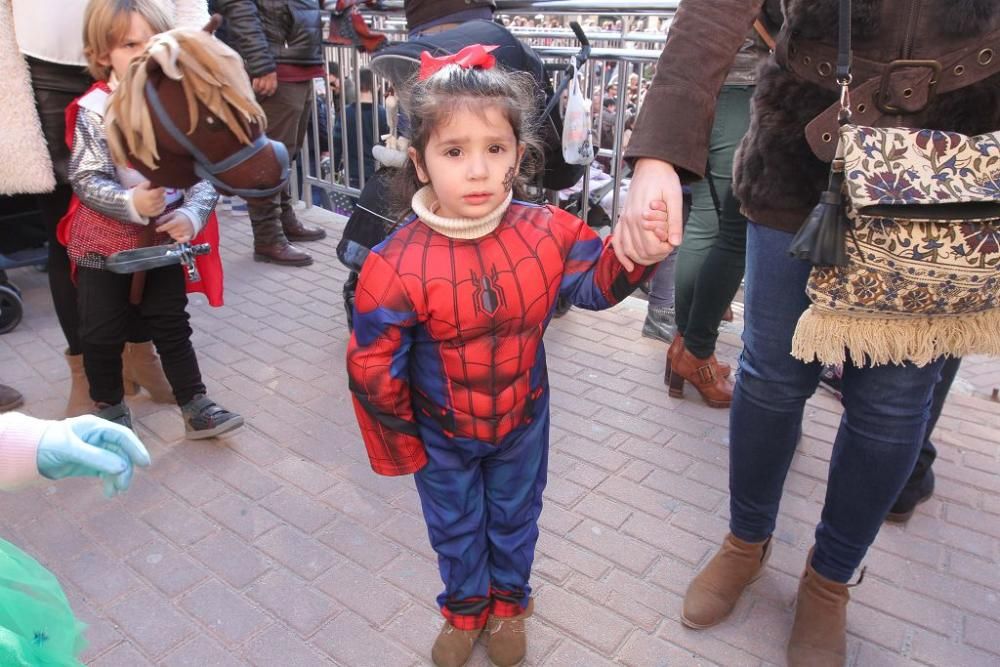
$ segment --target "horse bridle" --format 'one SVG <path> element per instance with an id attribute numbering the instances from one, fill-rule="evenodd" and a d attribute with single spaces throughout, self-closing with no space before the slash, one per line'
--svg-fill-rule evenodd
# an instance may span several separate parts
<path id="1" fill-rule="evenodd" d="M 206 180 L 219 189 L 244 198 L 265 198 L 273 196 L 286 187 L 290 169 L 288 151 L 283 143 L 269 139 L 263 132 L 255 140 L 224 159 L 214 162 L 198 149 L 176 125 L 171 119 L 152 84 L 147 81 L 145 87 L 147 101 L 158 119 L 173 139 L 189 152 L 195 161 L 194 172 L 201 178 Z M 281 167 L 281 182 L 270 188 L 235 188 L 223 182 L 217 175 L 240 165 L 251 159 L 270 144 Z"/>

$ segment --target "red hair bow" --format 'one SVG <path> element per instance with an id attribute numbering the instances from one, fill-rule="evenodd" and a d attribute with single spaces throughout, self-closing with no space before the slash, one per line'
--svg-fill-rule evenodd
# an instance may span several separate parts
<path id="1" fill-rule="evenodd" d="M 465 47 L 455 54 L 437 57 L 433 56 L 427 51 L 421 52 L 421 63 L 418 76 L 419 80 L 425 80 L 444 67 L 451 64 L 455 64 L 465 69 L 473 68 L 490 69 L 495 65 L 496 59 L 490 52 L 498 48 L 498 45 L 487 45 L 474 44 Z"/>

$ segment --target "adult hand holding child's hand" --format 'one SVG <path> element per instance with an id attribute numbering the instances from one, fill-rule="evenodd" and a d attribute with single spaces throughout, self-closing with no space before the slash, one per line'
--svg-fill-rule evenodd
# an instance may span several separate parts
<path id="1" fill-rule="evenodd" d="M 166 205 L 165 190 L 161 187 L 154 188 L 149 181 L 144 181 L 134 188 L 133 193 L 133 204 L 137 212 L 144 217 L 155 217 L 161 214 L 164 210 Z"/>
<path id="2" fill-rule="evenodd" d="M 679 177 L 671 164 L 651 158 L 644 158 L 637 161 L 624 206 L 614 232 L 614 247 L 616 255 L 625 268 L 631 272 L 635 265 L 650 265 L 662 260 L 682 241 L 682 193 Z"/>

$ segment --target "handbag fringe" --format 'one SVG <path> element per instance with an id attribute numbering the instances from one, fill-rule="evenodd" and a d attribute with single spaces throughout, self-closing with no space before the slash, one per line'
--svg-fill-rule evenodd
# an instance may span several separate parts
<path id="1" fill-rule="evenodd" d="M 834 312 L 811 305 L 800 317 L 793 336 L 791 355 L 806 363 L 816 360 L 828 366 L 846 363 L 848 352 L 855 365 L 901 364 L 907 361 L 921 367 L 942 356 L 963 357 L 974 353 L 1000 357 L 1000 308 L 977 313 L 949 316 L 891 318 Z"/>

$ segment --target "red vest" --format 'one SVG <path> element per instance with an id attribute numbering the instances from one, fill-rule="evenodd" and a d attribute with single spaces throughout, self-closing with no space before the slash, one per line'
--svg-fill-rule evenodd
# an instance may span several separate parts
<path id="1" fill-rule="evenodd" d="M 143 245 L 153 245 L 171 242 L 170 236 L 162 233 L 154 233 L 152 240 L 143 244 L 144 226 L 122 222 L 89 208 L 74 193 L 67 212 L 60 221 L 57 232 L 58 241 L 65 246 L 74 265 L 89 253 L 95 253 L 105 257 L 119 251 L 134 249 Z M 211 253 L 194 258 L 202 280 L 196 283 L 187 282 L 187 292 L 204 292 L 210 305 L 216 307 L 223 306 L 223 272 L 219 247 L 218 220 L 214 210 L 197 236 L 192 240 L 192 244 L 207 243 L 211 246 Z M 110 92 L 106 82 L 97 82 L 82 96 L 73 101 L 66 109 L 66 143 L 72 151 L 76 122 L 80 106 L 79 101 L 96 88 Z M 149 225 L 155 225 L 155 221 L 151 220 Z"/>

